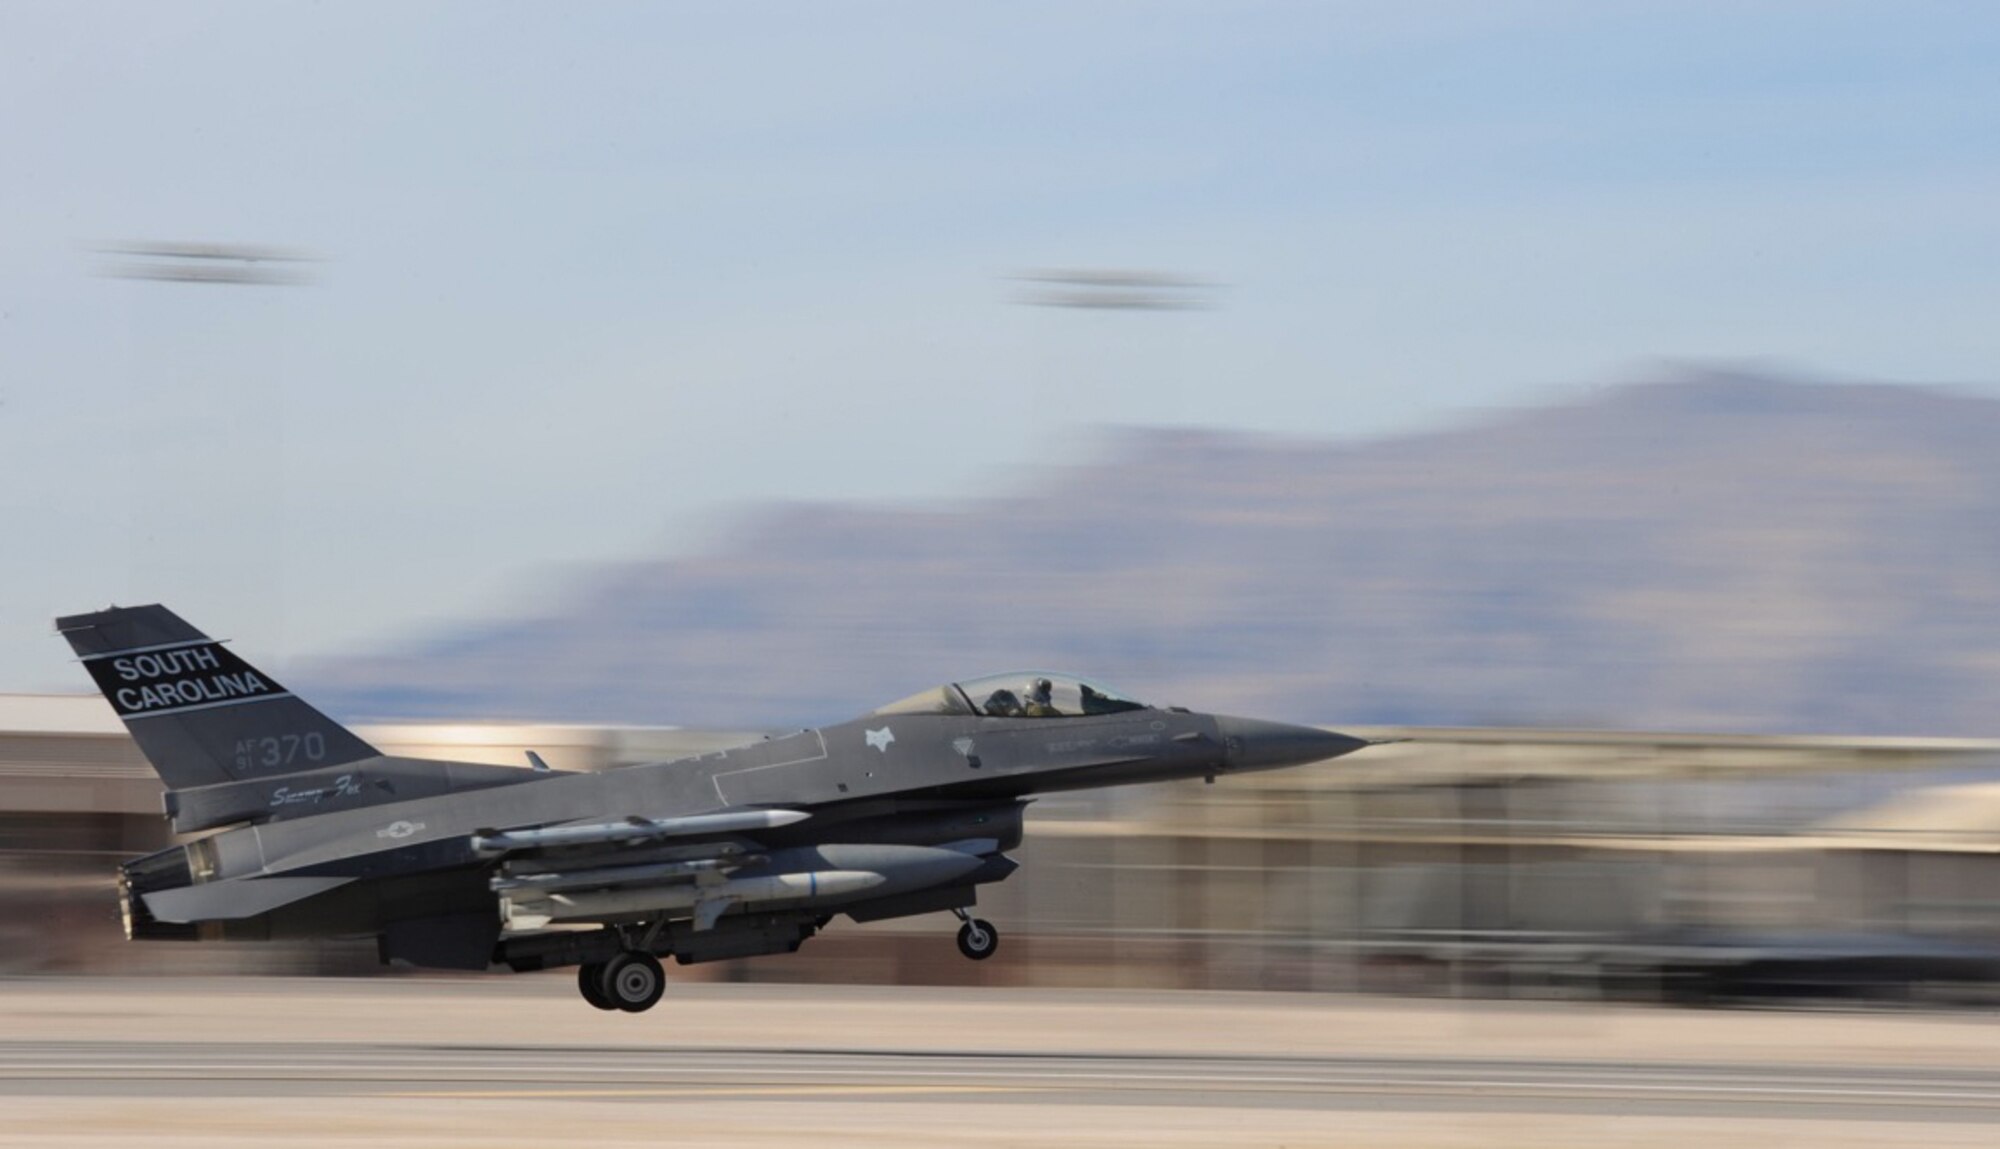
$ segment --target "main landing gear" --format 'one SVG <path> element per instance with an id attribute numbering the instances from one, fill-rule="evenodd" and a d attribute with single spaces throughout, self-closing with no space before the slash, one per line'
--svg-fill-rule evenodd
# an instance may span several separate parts
<path id="1" fill-rule="evenodd" d="M 604 963 L 586 963 L 578 967 L 578 987 L 585 1000 L 598 1009 L 637 1013 L 646 1011 L 659 1001 L 665 990 L 665 975 L 660 962 L 652 955 L 643 951 L 626 950 Z"/>
<path id="2" fill-rule="evenodd" d="M 992 956 L 997 950 L 999 939 L 998 931 L 991 923 L 981 919 L 972 918 L 963 907 L 952 911 L 963 923 L 957 935 L 957 944 L 960 952 L 968 959 L 982 961 Z"/>

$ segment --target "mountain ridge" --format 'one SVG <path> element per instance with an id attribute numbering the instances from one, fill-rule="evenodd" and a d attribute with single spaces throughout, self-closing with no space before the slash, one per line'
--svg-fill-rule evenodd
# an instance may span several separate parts
<path id="1" fill-rule="evenodd" d="M 1207 430 L 1126 428 L 1104 436 L 1100 458 L 1052 470 L 1023 490 L 948 506 L 797 504 L 765 509 L 708 552 L 603 568 L 539 618 L 461 626 L 398 653 L 308 667 L 306 678 L 343 712 L 372 717 L 503 716 L 743 727 L 833 720 L 939 681 L 1015 666 L 1065 666 L 1158 701 L 1317 722 L 1523 723 L 1755 732 L 1992 734 L 2000 727 L 2000 555 L 2000 402 L 1941 388 L 1820 382 L 1703 370 L 1596 390 L 1565 402 L 1495 413 L 1414 434 L 1351 443 Z"/>

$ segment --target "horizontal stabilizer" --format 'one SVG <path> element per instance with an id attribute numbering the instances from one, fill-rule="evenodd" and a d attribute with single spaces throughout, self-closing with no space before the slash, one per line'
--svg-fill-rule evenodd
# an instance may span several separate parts
<path id="1" fill-rule="evenodd" d="M 263 877 L 213 882 L 164 890 L 143 895 L 147 910 L 160 922 L 181 923 L 250 918 L 344 885 L 354 879 L 344 877 Z"/>
<path id="2" fill-rule="evenodd" d="M 692 835 L 738 833 L 789 826 L 812 816 L 807 812 L 790 810 L 743 810 L 663 819 L 634 818 L 620 822 L 564 825 L 503 831 L 484 831 L 472 838 L 473 849 L 486 855 L 525 850 L 635 842 Z"/>

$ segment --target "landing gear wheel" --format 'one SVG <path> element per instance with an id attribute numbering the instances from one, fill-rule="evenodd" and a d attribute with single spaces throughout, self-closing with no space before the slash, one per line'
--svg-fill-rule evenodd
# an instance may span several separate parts
<path id="1" fill-rule="evenodd" d="M 663 996 L 665 985 L 664 972 L 658 960 L 648 953 L 632 950 L 620 954 L 605 964 L 601 985 L 607 998 L 615 1008 L 628 1012 L 639 1013 L 651 1008 Z"/>
<path id="2" fill-rule="evenodd" d="M 578 967 L 578 987 L 584 999 L 592 1006 L 598 1009 L 608 1011 L 615 1010 L 619 1007 L 606 995 L 604 988 L 604 975 L 605 967 L 603 963 L 586 963 Z"/>
<path id="3" fill-rule="evenodd" d="M 981 919 L 968 919 L 957 934 L 957 944 L 960 951 L 966 958 L 977 961 L 985 960 L 993 955 L 997 950 L 999 939 L 998 933 L 991 923 Z"/>

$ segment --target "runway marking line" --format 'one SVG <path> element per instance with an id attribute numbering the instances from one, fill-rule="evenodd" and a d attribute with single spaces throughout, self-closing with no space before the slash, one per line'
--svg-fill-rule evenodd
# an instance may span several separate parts
<path id="1" fill-rule="evenodd" d="M 1030 1092 L 1035 1090 L 1022 1087 L 929 1085 L 892 1086 L 888 1085 L 802 1085 L 798 1086 L 687 1087 L 463 1090 L 414 1090 L 374 1092 L 366 1096 L 401 1099 L 585 1099 L 659 1097 L 699 1098 L 704 1097 L 866 1096 Z"/>

